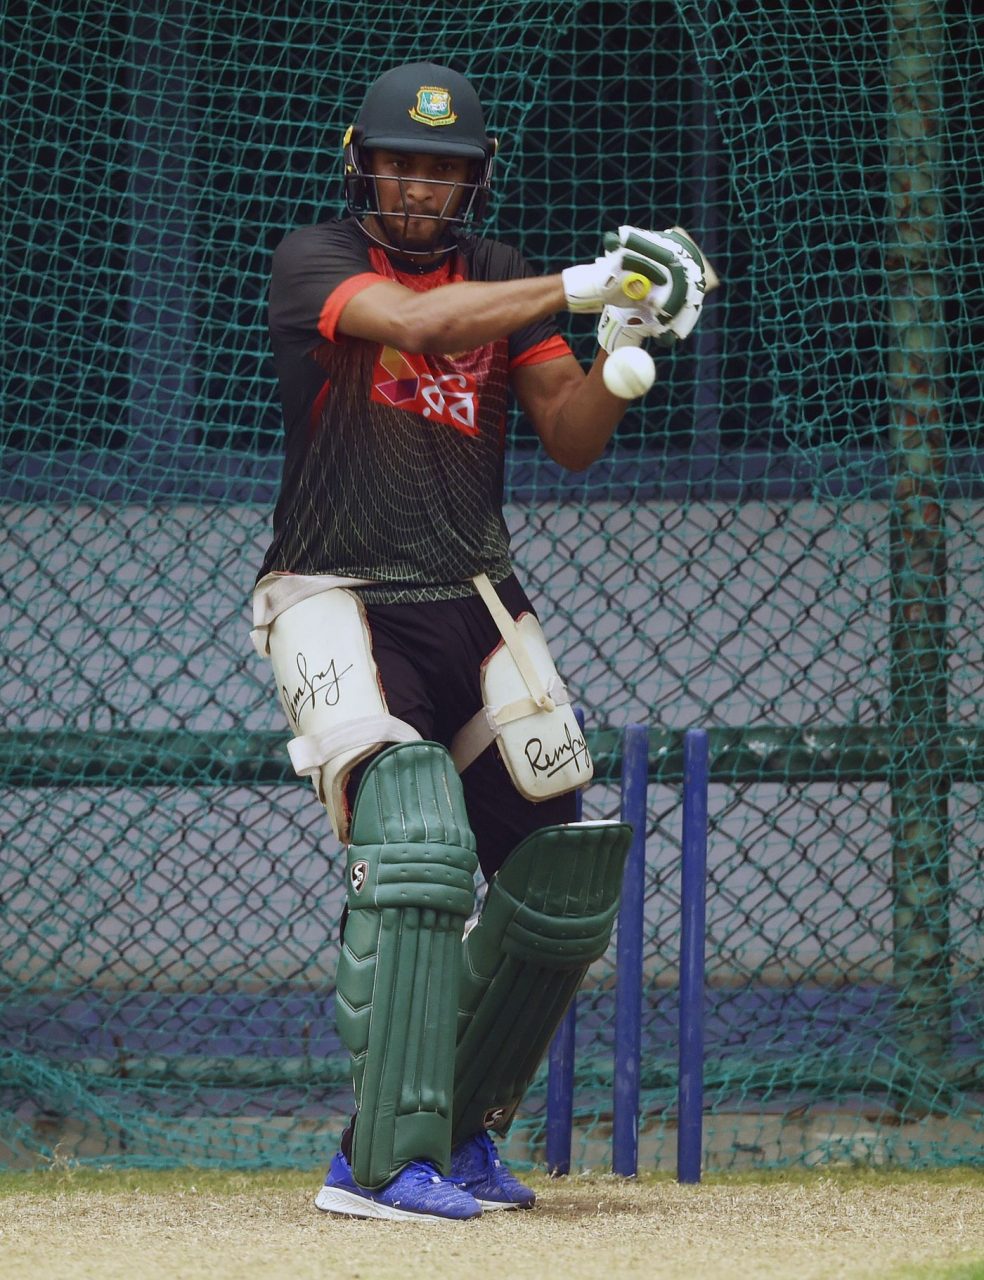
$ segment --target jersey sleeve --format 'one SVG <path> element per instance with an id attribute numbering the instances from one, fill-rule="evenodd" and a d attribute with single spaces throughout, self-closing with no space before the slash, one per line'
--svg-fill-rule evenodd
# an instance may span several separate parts
<path id="1" fill-rule="evenodd" d="M 510 337 L 509 348 L 510 369 L 525 364 L 539 363 L 572 354 L 570 347 L 560 334 L 556 321 L 552 315 L 515 331 Z M 536 274 L 526 261 L 521 259 L 523 278 Z"/>
<path id="2" fill-rule="evenodd" d="M 330 341 L 336 341 L 338 319 L 346 303 L 363 288 L 380 281 L 380 276 L 371 270 L 366 244 L 361 238 L 348 235 L 342 222 L 303 228 L 290 233 L 274 251 L 269 300 L 269 321 L 272 334 L 288 339 L 309 338 L 319 335 Z"/>
<path id="3" fill-rule="evenodd" d="M 540 363 L 573 353 L 561 334 L 553 317 L 548 317 L 515 331 L 509 338 L 509 369 L 523 365 Z M 528 278 L 537 274 L 518 251 L 499 242 L 485 241 L 479 243 L 482 251 L 475 254 L 475 278 L 490 280 L 504 280 Z"/>

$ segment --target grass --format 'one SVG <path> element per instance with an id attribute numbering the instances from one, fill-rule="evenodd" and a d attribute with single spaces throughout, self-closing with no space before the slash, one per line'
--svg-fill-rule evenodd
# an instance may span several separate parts
<path id="1" fill-rule="evenodd" d="M 30 1171 L 0 1171 L 0 1196 L 60 1194 L 70 1191 L 100 1194 L 121 1194 L 137 1191 L 160 1195 L 194 1191 L 216 1195 L 234 1195 L 243 1193 L 308 1191 L 319 1184 L 324 1171 L 320 1167 L 312 1170 L 282 1169 L 235 1170 L 186 1166 L 164 1169 L 82 1165 L 54 1160 L 50 1166 Z M 878 1188 L 888 1186 L 979 1187 L 984 1195 L 984 1168 L 961 1166 L 924 1170 L 905 1170 L 876 1167 L 829 1166 L 704 1174 L 702 1187 L 816 1186 L 819 1182 L 841 1189 Z M 539 1171 L 523 1172 L 522 1177 L 542 1193 L 554 1189 L 592 1187 L 613 1189 L 620 1186 L 653 1187 L 676 1185 L 673 1173 L 643 1172 L 628 1182 L 611 1174 L 591 1171 L 556 1180 Z"/>
<path id="2" fill-rule="evenodd" d="M 311 1204 L 322 1170 L 265 1170 L 92 1168 L 57 1160 L 43 1170 L 0 1173 L 0 1252 L 3 1274 L 44 1276 L 44 1280 L 324 1280 L 432 1280 L 436 1272 L 463 1278 L 493 1274 L 516 1280 L 650 1280 L 836 1280 L 984 1280 L 984 1170 L 960 1167 L 922 1171 L 839 1167 L 711 1174 L 698 1186 L 679 1186 L 670 1174 L 647 1173 L 628 1181 L 603 1172 L 553 1179 L 540 1172 L 522 1175 L 536 1188 L 540 1203 L 534 1213 L 492 1213 L 471 1224 L 378 1223 L 318 1214 Z"/>
<path id="3" fill-rule="evenodd" d="M 984 1257 L 980 1260 L 967 1263 L 939 1264 L 932 1263 L 920 1266 L 904 1266 L 898 1270 L 886 1273 L 882 1280 L 984 1280 Z"/>

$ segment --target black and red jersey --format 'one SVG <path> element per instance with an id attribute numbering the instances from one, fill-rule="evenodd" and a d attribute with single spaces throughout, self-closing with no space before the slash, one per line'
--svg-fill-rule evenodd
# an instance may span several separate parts
<path id="1" fill-rule="evenodd" d="M 341 334 L 336 326 L 344 305 L 360 290 L 384 277 L 420 291 L 463 280 L 503 281 L 533 274 L 517 251 L 496 241 L 473 238 L 433 269 L 419 272 L 370 242 L 352 217 L 302 228 L 289 234 L 275 251 L 270 296 L 270 329 L 285 426 L 285 458 L 281 488 L 274 515 L 274 535 L 260 572 L 335 573 L 378 581 L 382 586 L 364 590 L 365 599 L 379 603 L 457 598 L 472 592 L 468 579 L 483 571 L 496 583 L 510 573 L 509 538 L 502 514 L 504 438 L 510 370 L 570 353 L 552 320 L 536 323 L 478 349 L 449 355 L 411 354 Z"/>

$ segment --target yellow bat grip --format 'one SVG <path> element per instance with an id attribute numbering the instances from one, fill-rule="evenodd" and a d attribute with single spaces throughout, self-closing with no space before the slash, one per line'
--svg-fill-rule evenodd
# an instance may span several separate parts
<path id="1" fill-rule="evenodd" d="M 627 273 L 620 284 L 624 294 L 633 301 L 640 301 L 648 295 L 652 282 L 644 275 L 637 273 Z"/>

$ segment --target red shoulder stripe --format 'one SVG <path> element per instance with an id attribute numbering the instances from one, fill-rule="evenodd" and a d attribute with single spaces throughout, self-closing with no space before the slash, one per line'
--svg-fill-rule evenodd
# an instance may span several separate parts
<path id="1" fill-rule="evenodd" d="M 542 363 L 573 354 L 567 342 L 560 335 L 554 335 L 548 339 L 532 346 L 510 361 L 509 370 L 522 366 Z"/>
<path id="2" fill-rule="evenodd" d="M 334 342 L 338 340 L 337 326 L 342 311 L 350 299 L 366 288 L 382 281 L 383 277 L 373 272 L 364 272 L 347 279 L 333 290 L 323 305 L 318 322 L 318 332 L 328 340 Z"/>

